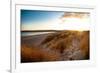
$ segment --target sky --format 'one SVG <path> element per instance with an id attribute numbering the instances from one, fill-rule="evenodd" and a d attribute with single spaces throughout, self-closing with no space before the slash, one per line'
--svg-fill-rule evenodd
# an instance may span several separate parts
<path id="1" fill-rule="evenodd" d="M 89 13 L 84 13 L 80 12 L 82 13 L 78 12 L 68 12 L 54 11 L 46 11 L 32 10 L 21 10 L 21 30 L 62 30 L 67 29 L 67 28 L 70 24 L 71 26 L 76 25 L 88 25 L 89 23 Z"/>

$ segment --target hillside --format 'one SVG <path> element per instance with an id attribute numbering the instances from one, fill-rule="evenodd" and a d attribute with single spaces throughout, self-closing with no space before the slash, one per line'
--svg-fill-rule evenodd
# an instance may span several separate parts
<path id="1" fill-rule="evenodd" d="M 44 34 L 37 35 L 31 36 L 22 36 L 21 39 L 21 62 L 40 62 L 45 61 L 43 62 L 48 61 L 59 61 L 74 60 L 84 60 L 89 59 L 89 31 L 81 31 L 83 32 L 75 31 L 59 31 L 59 32 Z"/>

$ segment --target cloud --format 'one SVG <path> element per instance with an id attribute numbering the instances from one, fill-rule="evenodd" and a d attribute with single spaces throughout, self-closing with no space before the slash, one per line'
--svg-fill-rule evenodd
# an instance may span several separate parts
<path id="1" fill-rule="evenodd" d="M 85 18 L 89 17 L 89 13 L 85 12 L 65 12 L 64 15 L 61 16 L 61 20 L 63 18 L 75 17 L 76 18 Z"/>

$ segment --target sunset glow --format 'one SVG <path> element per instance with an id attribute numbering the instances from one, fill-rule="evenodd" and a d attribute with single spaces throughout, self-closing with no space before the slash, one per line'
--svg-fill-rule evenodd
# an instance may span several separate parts
<path id="1" fill-rule="evenodd" d="M 33 11 L 29 10 L 22 10 L 21 21 L 22 27 L 21 25 L 21 30 L 60 30 L 73 29 L 73 28 L 78 30 L 80 31 L 84 30 L 82 29 L 85 25 L 86 26 L 90 24 L 89 21 L 90 23 L 89 14 L 87 13 L 82 13 L 70 12 L 72 13 L 68 12 L 55 12 L 51 11 L 53 12 L 47 11 L 37 11 L 31 10 Z"/>

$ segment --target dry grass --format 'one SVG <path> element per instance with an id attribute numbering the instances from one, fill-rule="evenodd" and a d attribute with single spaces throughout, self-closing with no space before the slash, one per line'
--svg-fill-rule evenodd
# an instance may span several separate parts
<path id="1" fill-rule="evenodd" d="M 79 31 L 64 31 L 60 32 L 50 33 L 45 37 L 42 36 L 44 35 L 39 35 L 43 37 L 40 38 L 44 38 L 44 40 L 36 40 L 36 39 L 36 37 L 34 42 L 34 40 L 33 38 L 31 38 L 26 40 L 22 40 L 21 47 L 21 61 L 24 62 L 36 62 L 49 61 L 53 61 L 68 60 L 82 60 L 89 59 L 89 31 L 77 32 Z M 40 43 L 35 43 L 35 41 L 37 41 L 42 42 Z M 38 45 L 34 45 L 34 44 L 39 44 Z M 37 38 L 38 39 L 39 37 Z"/>

